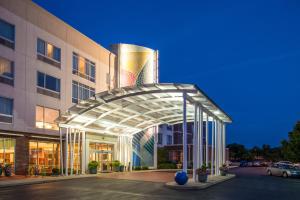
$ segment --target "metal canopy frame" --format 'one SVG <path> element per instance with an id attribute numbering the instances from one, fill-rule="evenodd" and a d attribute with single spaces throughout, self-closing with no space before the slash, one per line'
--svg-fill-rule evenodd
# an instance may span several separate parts
<path id="1" fill-rule="evenodd" d="M 77 128 L 84 131 L 105 134 L 118 135 L 127 135 L 129 136 L 151 127 L 162 124 L 167 124 L 171 125 L 183 122 L 183 97 L 186 93 L 187 104 L 186 105 L 186 116 L 187 122 L 194 122 L 194 104 L 201 106 L 204 112 L 204 117 L 209 116 L 209 120 L 217 119 L 225 123 L 231 123 L 232 121 L 230 117 L 202 91 L 195 85 L 187 84 L 159 83 L 161 84 L 146 84 L 139 86 L 119 88 L 99 93 L 89 99 L 83 100 L 73 106 L 65 113 L 58 118 L 59 127 L 64 127 Z"/>

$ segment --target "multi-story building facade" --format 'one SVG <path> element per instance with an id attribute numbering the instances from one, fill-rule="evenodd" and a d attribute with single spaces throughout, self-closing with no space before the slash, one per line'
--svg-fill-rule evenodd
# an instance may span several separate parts
<path id="1" fill-rule="evenodd" d="M 212 119 L 217 119 L 221 122 L 231 122 L 230 118 L 215 104 L 195 86 L 170 84 L 158 86 L 158 51 L 149 48 L 127 44 L 116 44 L 111 46 L 110 50 L 106 49 L 34 3 L 30 0 L 0 0 L 0 164 L 11 164 L 15 174 L 32 174 L 36 171 L 50 173 L 53 168 L 72 169 L 66 170 L 66 175 L 76 170 L 85 173 L 89 162 L 94 160 L 99 162 L 99 171 L 108 171 L 113 160 L 118 159 L 128 170 L 135 166 L 142 166 L 157 167 L 157 147 L 170 146 L 175 146 L 182 149 L 182 127 L 162 125 L 158 130 L 158 126 L 167 122 L 178 123 L 183 119 L 176 116 L 182 114 L 182 91 L 196 93 L 200 98 L 195 100 L 199 104 L 208 103 L 206 112 L 210 114 Z M 120 105 L 107 102 L 104 106 L 93 107 L 94 102 L 100 103 L 96 96 L 106 97 L 106 91 L 117 93 L 127 90 L 132 90 Z M 187 136 L 189 151 L 192 141 L 192 126 L 188 125 Z M 129 137 L 121 131 L 125 128 L 140 130 Z M 156 94 L 150 94 L 152 83 L 154 88 L 161 90 Z M 80 112 L 87 104 L 91 105 L 92 109 Z M 81 124 L 83 129 L 77 129 L 76 123 Z M 171 159 L 177 155 L 170 153 Z M 189 118 L 192 111 L 188 108 Z M 222 146 L 220 141 L 220 156 Z M 178 150 L 180 159 L 182 153 Z M 73 119 L 72 114 L 77 115 Z"/>
<path id="2" fill-rule="evenodd" d="M 58 127 L 55 121 L 58 116 L 80 100 L 90 97 L 99 92 L 114 88 L 115 84 L 114 74 L 115 66 L 115 55 L 111 52 L 87 37 L 37 5 L 30 0 L 0 0 L 0 7 L 0 133 L 0 164 L 11 163 L 16 174 L 26 174 L 32 165 L 41 165 L 46 168 L 59 166 L 59 138 Z"/>

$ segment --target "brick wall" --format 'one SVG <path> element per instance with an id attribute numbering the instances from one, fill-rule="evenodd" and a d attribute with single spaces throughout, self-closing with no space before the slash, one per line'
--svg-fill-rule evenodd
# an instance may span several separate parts
<path id="1" fill-rule="evenodd" d="M 29 156 L 29 138 L 26 136 L 22 136 L 24 137 L 20 137 L 16 138 L 15 157 L 15 174 L 18 175 L 26 175 L 28 170 Z"/>

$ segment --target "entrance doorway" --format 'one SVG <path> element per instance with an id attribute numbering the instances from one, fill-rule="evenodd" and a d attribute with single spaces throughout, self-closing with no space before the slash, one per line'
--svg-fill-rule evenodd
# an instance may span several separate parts
<path id="1" fill-rule="evenodd" d="M 114 146 L 113 144 L 101 143 L 91 142 L 89 145 L 89 161 L 96 161 L 99 163 L 98 168 L 98 172 L 108 172 L 112 170 L 112 166 L 111 166 L 113 159 L 113 150 Z"/>

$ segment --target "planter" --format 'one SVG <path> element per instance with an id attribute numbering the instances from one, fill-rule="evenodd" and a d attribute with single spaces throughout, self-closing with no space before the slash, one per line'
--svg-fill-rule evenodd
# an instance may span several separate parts
<path id="1" fill-rule="evenodd" d="M 124 165 L 121 165 L 119 168 L 120 173 L 121 172 L 124 172 Z"/>
<path id="2" fill-rule="evenodd" d="M 202 182 L 203 183 L 207 182 L 208 175 L 206 174 L 198 174 L 198 182 Z"/>
<path id="3" fill-rule="evenodd" d="M 2 174 L 2 170 L 3 172 L 2 166 L 0 166 L 0 177 Z"/>
<path id="4" fill-rule="evenodd" d="M 4 173 L 6 177 L 7 175 L 7 177 L 12 175 L 12 174 L 11 170 L 12 172 L 11 166 L 6 166 L 4 169 Z"/>
<path id="5" fill-rule="evenodd" d="M 220 175 L 222 176 L 226 176 L 227 175 L 227 171 L 223 170 L 220 170 Z"/>
<path id="6" fill-rule="evenodd" d="M 90 168 L 89 171 L 90 174 L 97 174 L 97 168 Z"/>

